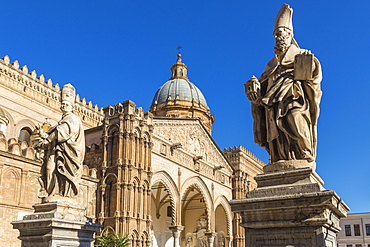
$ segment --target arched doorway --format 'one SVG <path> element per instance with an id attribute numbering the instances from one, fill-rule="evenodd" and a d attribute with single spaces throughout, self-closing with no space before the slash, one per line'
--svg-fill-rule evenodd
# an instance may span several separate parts
<path id="1" fill-rule="evenodd" d="M 215 220 L 216 218 L 215 230 L 216 234 L 214 242 L 214 247 L 227 247 L 229 238 L 228 233 L 228 224 L 226 212 L 223 206 L 221 204 L 219 205 L 218 205 L 215 211 Z"/>
<path id="2" fill-rule="evenodd" d="M 182 223 L 184 229 L 181 234 L 181 247 L 208 247 L 208 242 L 207 237 L 205 233 L 209 230 L 209 219 L 206 205 L 204 196 L 201 192 L 197 186 L 193 185 L 188 188 L 183 196 L 181 204 L 182 212 L 181 211 Z"/>
<path id="3" fill-rule="evenodd" d="M 152 193 L 151 198 L 151 205 L 152 227 L 151 231 L 152 243 L 153 247 L 173 247 L 173 240 L 172 231 L 170 231 L 169 226 L 171 226 L 173 222 L 173 218 L 174 210 L 173 206 L 174 204 L 172 196 L 169 192 L 169 188 L 163 182 L 158 182 L 153 184 L 151 188 Z"/>

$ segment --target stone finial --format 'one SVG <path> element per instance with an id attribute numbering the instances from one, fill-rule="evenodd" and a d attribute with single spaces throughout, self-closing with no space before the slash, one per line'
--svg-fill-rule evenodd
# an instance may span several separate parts
<path id="1" fill-rule="evenodd" d="M 57 83 L 52 87 L 56 88 L 54 89 L 58 91 L 60 90 L 60 87 L 58 83 Z"/>
<path id="2" fill-rule="evenodd" d="M 19 69 L 19 64 L 18 60 L 15 60 L 12 64 L 13 68 L 15 69 Z"/>
<path id="3" fill-rule="evenodd" d="M 50 79 L 49 78 L 46 82 L 46 83 L 48 87 L 52 87 L 52 80 Z"/>
<path id="4" fill-rule="evenodd" d="M 10 58 L 7 54 L 6 56 L 4 56 L 2 60 L 6 63 L 4 64 L 9 64 L 10 62 Z"/>
<path id="5" fill-rule="evenodd" d="M 21 69 L 23 73 L 28 74 L 28 69 L 27 65 L 24 65 Z"/>
<path id="6" fill-rule="evenodd" d="M 41 74 L 38 78 L 38 79 L 40 83 L 44 83 L 45 82 L 45 78 L 43 74 Z"/>
<path id="7" fill-rule="evenodd" d="M 30 74 L 32 78 L 36 79 L 37 75 L 36 71 L 34 69 L 33 72 L 32 70 Z"/>

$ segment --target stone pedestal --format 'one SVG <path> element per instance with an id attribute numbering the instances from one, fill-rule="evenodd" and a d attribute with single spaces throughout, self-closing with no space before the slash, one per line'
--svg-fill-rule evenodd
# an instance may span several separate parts
<path id="1" fill-rule="evenodd" d="M 322 180 L 314 171 L 314 166 L 296 168 L 291 164 L 284 164 L 280 163 L 270 166 L 266 166 L 265 173 L 256 176 L 255 178 L 258 184 L 258 188 L 246 194 L 246 199 L 234 200 L 230 202 L 233 211 L 239 213 L 242 218 L 241 226 L 245 227 L 246 239 L 246 246 L 261 247 L 284 247 L 288 246 L 295 247 L 336 247 L 336 233 L 340 230 L 339 225 L 339 219 L 346 216 L 346 213 L 349 209 L 345 203 L 338 197 L 334 191 L 324 189 Z M 290 167 L 286 170 L 276 170 L 283 167 Z"/>
<path id="2" fill-rule="evenodd" d="M 23 220 L 12 222 L 14 229 L 18 229 L 20 232 L 20 236 L 18 237 L 22 242 L 22 247 L 50 247 L 69 246 L 90 247 L 92 242 L 94 241 L 94 233 L 100 230 L 101 225 L 92 223 L 92 221 L 85 217 L 84 214 L 85 209 L 83 207 L 75 206 L 70 206 L 70 204 L 61 202 L 48 202 L 34 205 L 35 212 L 33 214 L 24 216 Z"/>

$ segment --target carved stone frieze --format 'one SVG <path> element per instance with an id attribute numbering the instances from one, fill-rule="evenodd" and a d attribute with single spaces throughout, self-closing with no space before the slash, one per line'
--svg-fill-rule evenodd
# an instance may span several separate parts
<path id="1" fill-rule="evenodd" d="M 216 164 L 220 165 L 226 163 L 226 161 L 217 148 L 211 139 L 208 134 L 200 125 L 197 121 L 190 121 L 186 120 L 182 121 L 173 121 L 159 120 L 154 122 L 155 126 L 154 130 L 154 134 L 160 137 L 173 143 L 181 143 L 184 150 L 189 153 L 195 156 L 203 156 L 202 161 L 212 164 Z"/>
<path id="2" fill-rule="evenodd" d="M 232 174 L 232 170 L 226 160 L 209 135 L 199 123 L 200 122 L 189 120 L 172 120 L 154 119 L 154 143 L 153 152 L 158 154 L 202 175 L 225 185 L 230 185 L 230 181 L 225 178 Z M 172 148 L 173 151 L 164 153 L 164 147 L 171 148 L 172 146 L 176 146 L 176 148 Z"/>

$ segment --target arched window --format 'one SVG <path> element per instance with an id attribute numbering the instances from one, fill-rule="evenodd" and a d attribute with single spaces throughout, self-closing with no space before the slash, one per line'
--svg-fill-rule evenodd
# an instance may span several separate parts
<path id="1" fill-rule="evenodd" d="M 105 215 L 107 217 L 113 217 L 116 210 L 116 196 L 117 192 L 116 185 L 116 179 L 112 178 L 111 178 L 106 181 L 106 185 L 104 197 Z"/>
<path id="2" fill-rule="evenodd" d="M 108 153 L 107 157 L 108 161 L 108 165 L 111 166 L 117 165 L 116 162 L 117 162 L 118 154 L 118 135 L 117 137 L 118 132 L 115 130 L 116 131 L 112 131 L 109 135 L 108 144 Z"/>
<path id="3" fill-rule="evenodd" d="M 20 131 L 18 139 L 19 142 L 24 142 L 22 141 L 29 143 L 30 143 L 30 137 L 32 132 L 31 131 L 28 127 L 24 127 L 26 128 L 22 128 Z"/>

